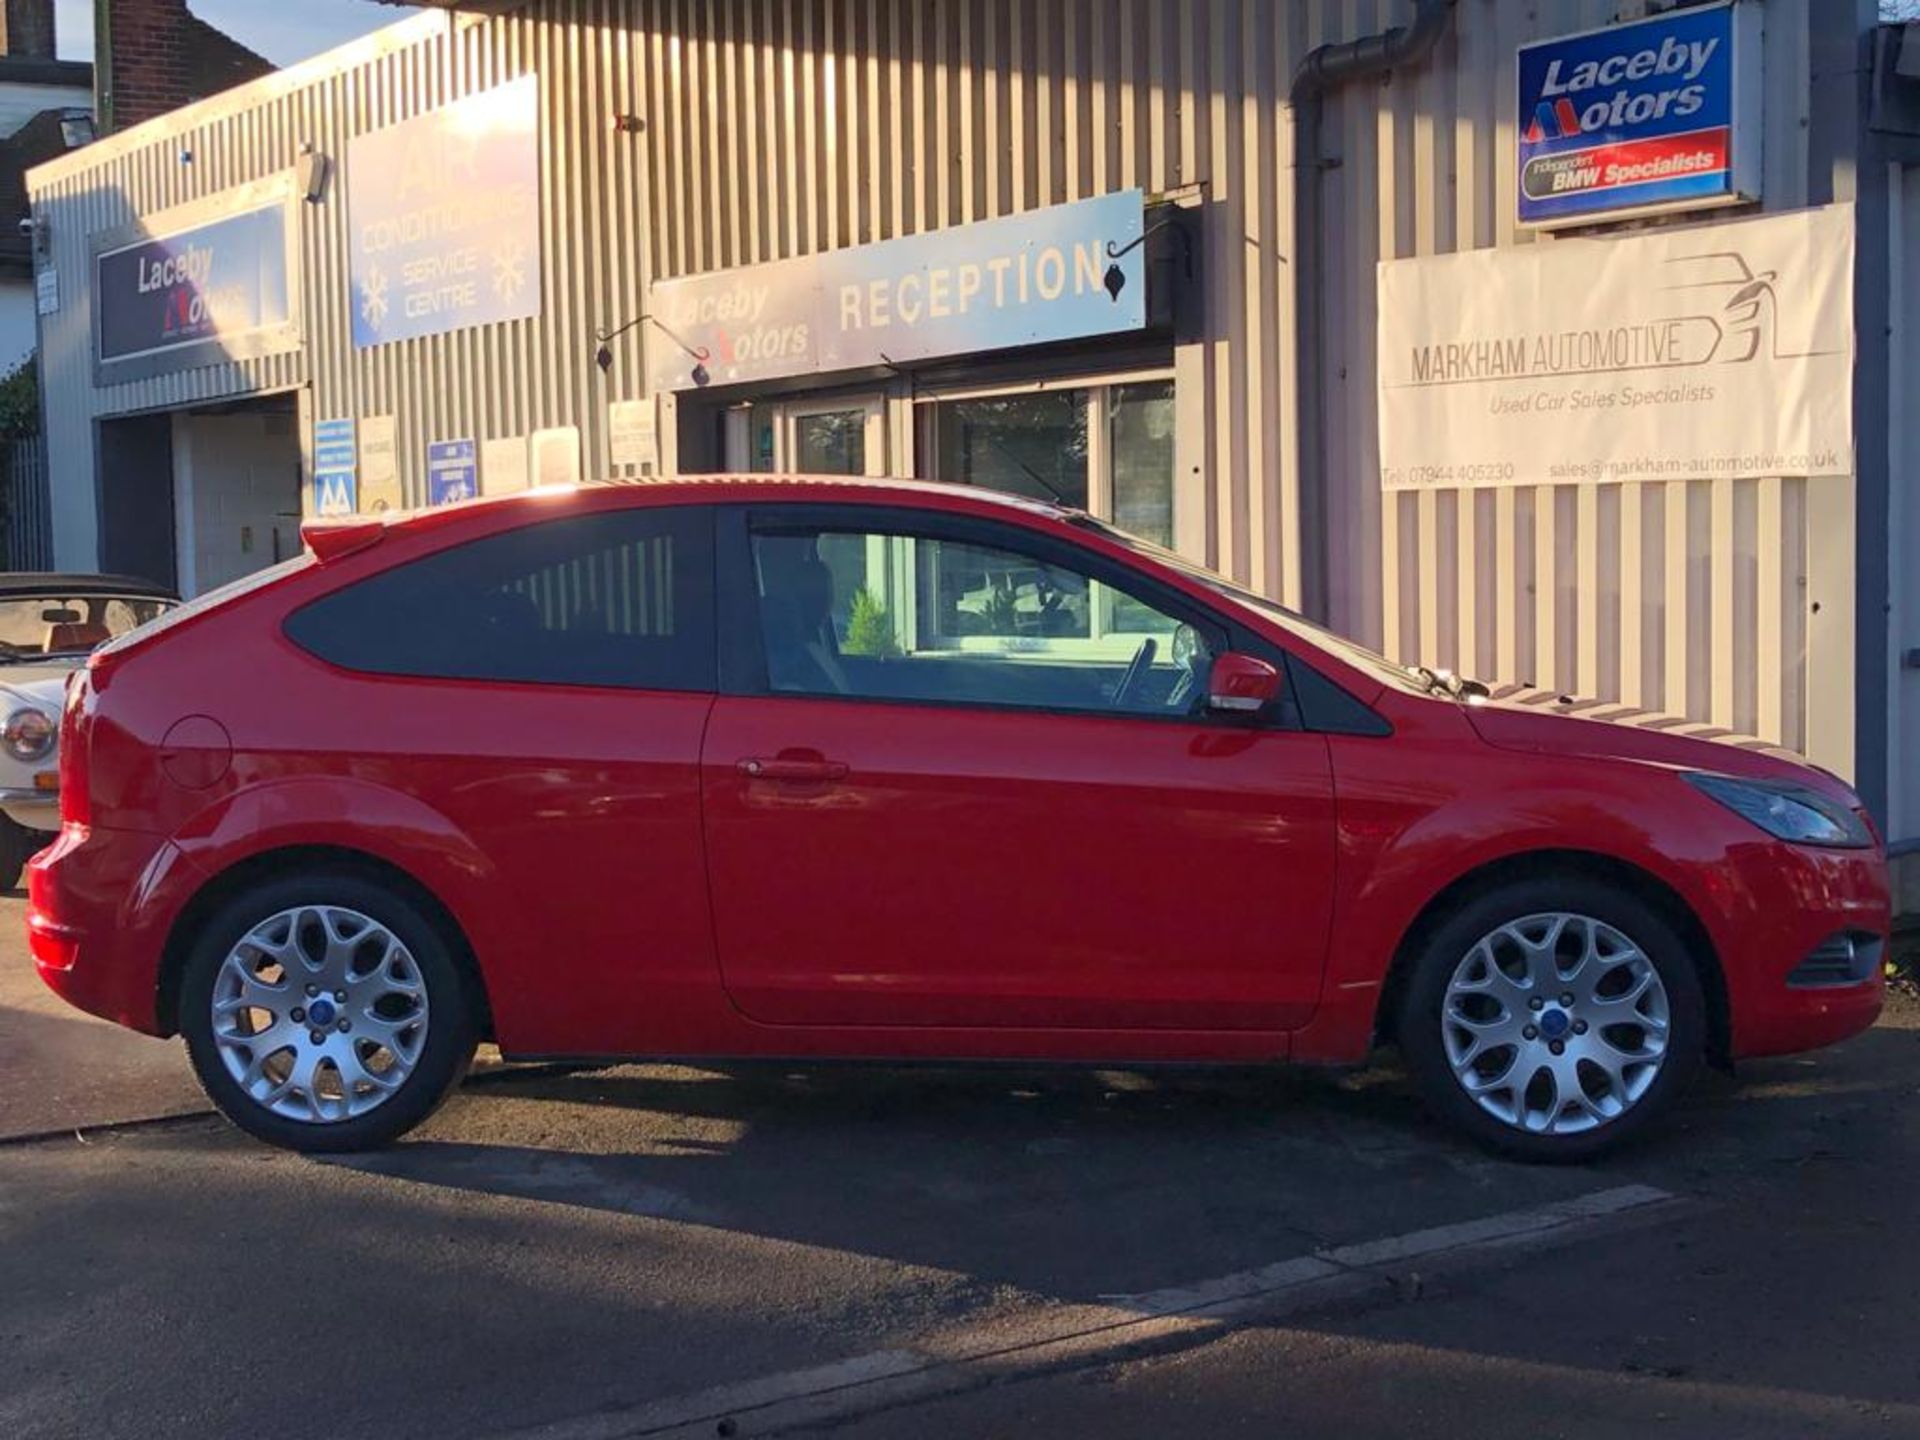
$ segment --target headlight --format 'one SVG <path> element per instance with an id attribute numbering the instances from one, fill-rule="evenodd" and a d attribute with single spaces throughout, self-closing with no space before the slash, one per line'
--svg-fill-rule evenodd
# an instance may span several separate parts
<path id="1" fill-rule="evenodd" d="M 1850 808 L 1813 789 L 1786 782 L 1740 779 L 1708 773 L 1690 773 L 1684 777 L 1695 787 L 1772 836 L 1789 842 L 1817 846 L 1853 848 L 1871 848 L 1874 838 L 1862 818 Z"/>
<path id="2" fill-rule="evenodd" d="M 29 763 L 43 759 L 53 749 L 57 735 L 56 723 L 43 712 L 33 707 L 13 711 L 0 730 L 0 744 L 16 759 Z"/>

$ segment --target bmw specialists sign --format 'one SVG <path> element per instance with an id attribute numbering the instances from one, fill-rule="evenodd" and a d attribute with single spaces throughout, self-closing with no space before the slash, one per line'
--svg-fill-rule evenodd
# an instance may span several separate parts
<path id="1" fill-rule="evenodd" d="M 1760 198 L 1760 8 L 1751 0 L 1730 0 L 1524 46 L 1518 51 L 1518 218 L 1523 224 L 1546 226 L 1586 223 L 1634 214 L 1737 203 Z"/>

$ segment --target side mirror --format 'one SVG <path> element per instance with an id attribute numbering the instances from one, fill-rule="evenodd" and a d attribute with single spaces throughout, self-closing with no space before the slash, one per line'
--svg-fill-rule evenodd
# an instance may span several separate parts
<path id="1" fill-rule="evenodd" d="M 1260 658 L 1240 652 L 1224 652 L 1213 659 L 1209 675 L 1207 703 L 1210 710 L 1228 713 L 1250 713 L 1259 711 L 1281 694 L 1282 678 L 1275 666 Z"/>

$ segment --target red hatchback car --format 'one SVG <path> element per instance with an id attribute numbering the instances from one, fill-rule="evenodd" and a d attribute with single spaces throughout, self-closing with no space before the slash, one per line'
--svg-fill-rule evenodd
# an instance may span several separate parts
<path id="1" fill-rule="evenodd" d="M 99 651 L 71 688 L 63 725 L 62 834 L 30 864 L 31 947 L 46 982 L 77 1006 L 156 1036 L 182 1032 L 207 1092 L 246 1131 L 299 1150 L 347 1150 L 387 1142 L 428 1116 L 486 1036 L 515 1058 L 796 1057 L 1352 1064 L 1393 1040 L 1434 1109 L 1483 1141 L 1532 1158 L 1583 1158 L 1644 1128 L 1706 1061 L 1805 1050 L 1862 1031 L 1880 1010 L 1889 900 L 1883 849 L 1848 787 L 1782 755 L 1629 724 L 1618 708 L 1492 703 L 1478 686 L 1388 662 L 1204 571 L 1075 512 L 946 487 L 757 478 L 586 487 L 308 531 L 312 553 L 180 609 Z"/>

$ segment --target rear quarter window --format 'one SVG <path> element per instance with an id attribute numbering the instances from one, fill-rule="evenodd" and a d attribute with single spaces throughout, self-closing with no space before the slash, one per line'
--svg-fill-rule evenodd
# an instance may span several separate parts
<path id="1" fill-rule="evenodd" d="M 347 586 L 296 611 L 284 624 L 288 638 L 305 650 L 344 669 L 419 677 L 670 690 L 714 689 L 711 511 L 703 507 L 651 507 L 544 521 L 440 551 Z"/>

